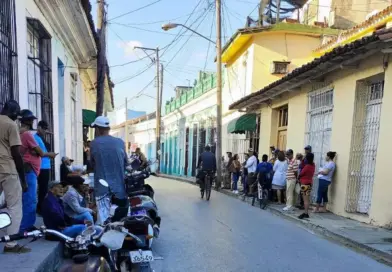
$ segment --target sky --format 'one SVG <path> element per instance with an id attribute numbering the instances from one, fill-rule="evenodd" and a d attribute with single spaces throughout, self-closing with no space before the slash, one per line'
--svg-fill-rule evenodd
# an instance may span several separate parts
<path id="1" fill-rule="evenodd" d="M 150 58 L 141 50 L 135 50 L 133 46 L 141 46 L 151 48 L 160 47 L 160 59 L 164 66 L 163 87 L 163 104 L 175 95 L 174 87 L 180 85 L 186 86 L 191 85 L 198 76 L 198 71 L 202 70 L 209 71 L 216 71 L 214 62 L 215 54 L 215 46 L 208 41 L 180 27 L 166 32 L 160 28 L 166 22 L 181 23 L 214 40 L 216 39 L 215 8 L 213 4 L 214 0 L 106 0 L 108 5 L 107 56 L 110 68 L 111 78 L 115 84 L 114 93 L 114 100 L 116 109 L 124 106 L 125 98 L 128 98 L 128 109 L 150 112 L 156 111 L 156 89 L 154 80 L 156 69 Z M 246 17 L 251 14 L 253 18 L 257 18 L 257 6 L 260 0 L 222 0 L 222 33 L 223 45 L 237 29 L 245 26 Z M 96 21 L 97 4 L 93 3 L 93 16 Z M 141 91 L 144 95 L 138 95 Z M 150 54 L 155 52 L 146 52 Z"/>

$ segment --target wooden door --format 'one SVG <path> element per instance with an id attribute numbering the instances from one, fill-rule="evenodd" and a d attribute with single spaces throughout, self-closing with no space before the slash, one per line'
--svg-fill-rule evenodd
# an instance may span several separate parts
<path id="1" fill-rule="evenodd" d="M 278 142 L 277 146 L 279 150 L 284 150 L 282 151 L 286 150 L 287 136 L 287 130 L 280 130 L 278 133 Z"/>

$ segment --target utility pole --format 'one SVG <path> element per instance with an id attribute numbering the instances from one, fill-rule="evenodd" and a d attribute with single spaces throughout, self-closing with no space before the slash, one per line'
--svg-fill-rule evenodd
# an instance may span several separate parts
<path id="1" fill-rule="evenodd" d="M 106 74 L 106 64 L 107 66 L 106 57 L 106 14 L 105 7 L 106 5 L 105 0 L 98 0 L 97 28 L 97 32 L 99 40 L 97 62 L 97 92 L 96 115 L 99 116 L 103 116 L 104 94 Z"/>
<path id="2" fill-rule="evenodd" d="M 280 14 L 281 0 L 276 0 L 277 11 L 276 12 L 276 20 L 275 24 L 278 24 L 280 20 Z"/>
<path id="3" fill-rule="evenodd" d="M 216 35 L 217 35 L 216 39 L 217 69 L 217 114 L 216 119 L 217 117 L 217 130 L 216 128 L 217 134 L 216 152 L 217 162 L 217 179 L 216 186 L 218 190 L 221 186 L 222 174 L 222 143 L 221 145 L 222 137 L 222 61 L 221 56 L 222 52 L 221 35 L 221 0 L 216 0 Z"/>
<path id="4" fill-rule="evenodd" d="M 125 98 L 125 121 L 124 132 L 124 136 L 125 146 L 126 154 L 128 154 L 128 127 L 127 122 L 128 116 L 127 112 L 128 114 L 128 98 Z"/>
<path id="5" fill-rule="evenodd" d="M 159 174 L 160 158 L 160 132 L 161 118 L 161 114 L 160 99 L 161 101 L 160 94 L 160 66 L 159 53 L 159 49 L 157 46 L 156 51 L 156 77 L 157 93 L 156 98 L 157 96 L 156 102 L 157 100 L 156 113 L 156 156 L 158 164 L 157 165 L 157 171 Z"/>

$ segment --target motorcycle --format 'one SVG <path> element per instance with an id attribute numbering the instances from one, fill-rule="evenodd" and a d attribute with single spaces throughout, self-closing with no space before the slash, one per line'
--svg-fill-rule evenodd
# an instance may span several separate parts
<path id="1" fill-rule="evenodd" d="M 76 271 L 75 268 L 79 271 L 92 272 L 111 272 L 112 270 L 110 265 L 106 259 L 102 258 L 105 254 L 98 248 L 103 246 L 98 243 L 105 231 L 104 229 L 101 233 L 96 233 L 95 227 L 89 227 L 78 236 L 74 238 L 69 237 L 55 230 L 47 229 L 44 227 L 30 232 L 26 232 L 22 234 L 17 234 L 1 237 L 0 242 L 4 242 L 15 241 L 29 238 L 33 238 L 33 241 L 44 237 L 47 235 L 53 236 L 64 242 L 64 251 L 70 256 L 71 260 L 65 260 L 58 271 L 61 272 Z M 3 212 L 0 216 L 0 228 L 4 228 L 11 224 L 11 219 L 9 215 Z M 95 254 L 91 252 L 95 250 Z"/>
<path id="2" fill-rule="evenodd" d="M 110 208 L 109 217 L 106 222 L 112 222 L 118 219 L 118 223 L 123 224 L 123 228 L 120 230 L 113 230 L 114 235 L 116 231 L 118 232 L 125 231 L 133 234 L 139 239 L 137 240 L 129 236 L 124 237 L 123 242 L 117 250 L 111 250 L 110 255 L 111 260 L 114 265 L 116 270 L 123 271 L 140 271 L 147 272 L 152 271 L 150 264 L 154 259 L 151 249 L 154 238 L 158 238 L 159 234 L 159 226 L 156 225 L 154 219 L 150 215 L 156 213 L 157 209 L 155 202 L 148 196 L 144 195 L 129 197 L 130 203 L 127 216 L 125 216 L 120 219 L 118 215 L 123 212 L 124 206 L 121 207 L 112 201 Z M 101 179 L 99 181 L 101 185 L 108 187 L 108 183 Z"/>

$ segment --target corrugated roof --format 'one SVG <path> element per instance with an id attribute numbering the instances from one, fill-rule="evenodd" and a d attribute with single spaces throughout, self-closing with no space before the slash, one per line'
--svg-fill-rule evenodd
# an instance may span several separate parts
<path id="1" fill-rule="evenodd" d="M 350 54 L 351 59 L 355 54 L 355 50 L 366 47 L 365 46 L 374 42 L 381 41 L 392 40 L 392 29 L 383 29 L 375 32 L 371 35 L 337 48 L 319 58 L 317 58 L 310 62 L 294 70 L 282 78 L 272 83 L 258 91 L 246 96 L 230 105 L 229 108 L 230 110 L 234 109 L 238 109 L 246 107 L 247 101 L 252 99 L 254 100 L 260 99 L 262 95 L 270 90 L 290 81 L 290 80 L 295 79 L 301 75 L 318 67 L 323 64 L 327 62 L 335 59 L 346 54 Z"/>

